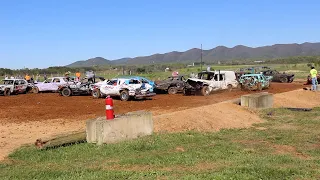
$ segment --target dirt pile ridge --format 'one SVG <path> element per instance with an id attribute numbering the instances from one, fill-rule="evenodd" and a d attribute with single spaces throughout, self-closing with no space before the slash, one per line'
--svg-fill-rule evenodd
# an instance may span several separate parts
<path id="1" fill-rule="evenodd" d="M 10 153 L 15 149 L 20 147 L 20 146 L 25 144 L 29 145 L 34 143 L 36 139 L 41 138 L 51 138 L 65 133 L 69 133 L 74 131 L 78 131 L 85 130 L 85 122 L 80 123 L 76 121 L 71 121 L 60 119 L 54 119 L 52 120 L 48 120 L 44 121 L 15 123 L 9 123 L 0 125 L 0 161 L 2 160 Z"/>
<path id="2" fill-rule="evenodd" d="M 308 90 L 304 90 L 300 89 L 302 90 L 297 90 L 283 93 L 275 94 L 274 97 L 274 107 L 278 107 L 276 108 L 283 107 L 304 108 L 308 108 L 319 107 L 320 105 L 320 92 L 313 92 Z"/>
<path id="3" fill-rule="evenodd" d="M 217 131 L 221 129 L 228 128 L 245 128 L 249 127 L 253 124 L 263 122 L 256 113 L 240 106 L 229 102 L 220 103 L 189 109 L 161 115 L 154 117 L 154 126 L 155 132 L 176 132 L 192 130 L 203 131 Z"/>

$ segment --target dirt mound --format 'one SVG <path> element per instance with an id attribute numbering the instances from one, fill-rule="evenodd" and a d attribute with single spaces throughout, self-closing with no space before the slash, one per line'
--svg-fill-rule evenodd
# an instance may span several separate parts
<path id="1" fill-rule="evenodd" d="M 302 108 L 306 108 L 319 107 L 320 105 L 320 93 L 318 92 L 314 92 L 306 90 L 297 90 L 293 91 L 277 94 L 274 95 L 274 107 L 287 107 Z"/>
<path id="2" fill-rule="evenodd" d="M 85 122 L 80 123 L 76 121 L 71 121 L 60 119 L 53 119 L 55 120 L 50 120 L 39 122 L 40 121 L 34 122 L 12 123 L 4 125 L 4 124 L 0 126 L 0 135 L 1 133 L 0 142 L 0 161 L 6 156 L 13 150 L 19 147 L 24 144 L 33 144 L 36 139 L 41 138 L 49 138 L 58 135 L 75 131 L 85 130 Z"/>
<path id="3" fill-rule="evenodd" d="M 255 113 L 248 110 L 237 105 L 233 104 L 229 102 L 224 102 L 216 104 L 209 105 L 196 108 L 165 114 L 154 117 L 154 127 L 156 132 L 175 132 L 191 130 L 204 131 L 215 131 L 226 128 L 243 128 L 250 127 L 254 123 L 258 123 L 263 121 Z"/>

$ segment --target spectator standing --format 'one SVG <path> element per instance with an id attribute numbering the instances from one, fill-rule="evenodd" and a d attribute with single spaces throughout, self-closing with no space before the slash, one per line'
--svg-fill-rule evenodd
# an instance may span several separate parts
<path id="1" fill-rule="evenodd" d="M 312 85 L 311 89 L 312 91 L 316 91 L 317 85 L 317 71 L 312 65 L 310 72 L 311 77 L 312 81 Z"/>
<path id="2" fill-rule="evenodd" d="M 76 72 L 76 75 L 77 81 L 80 81 L 81 73 L 80 72 Z"/>
<path id="3" fill-rule="evenodd" d="M 29 83 L 30 83 L 31 77 L 27 74 L 26 73 L 25 80 Z"/>

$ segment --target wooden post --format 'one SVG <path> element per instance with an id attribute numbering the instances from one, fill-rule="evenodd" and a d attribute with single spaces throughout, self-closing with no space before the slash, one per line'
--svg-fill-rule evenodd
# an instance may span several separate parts
<path id="1" fill-rule="evenodd" d="M 40 140 L 42 139 L 37 139 L 34 145 L 40 149 L 44 149 L 56 147 L 62 146 L 67 144 L 71 144 L 79 142 L 83 142 L 86 141 L 86 132 L 84 131 L 82 132 L 80 132 L 72 134 L 62 136 L 52 139 L 45 141 Z"/>

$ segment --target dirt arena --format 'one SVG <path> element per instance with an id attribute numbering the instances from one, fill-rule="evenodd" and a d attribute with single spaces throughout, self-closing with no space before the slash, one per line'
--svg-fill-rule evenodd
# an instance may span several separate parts
<path id="1" fill-rule="evenodd" d="M 54 93 L 41 93 L 39 94 L 25 94 L 7 97 L 0 96 L 1 105 L 0 114 L 0 160 L 4 159 L 10 152 L 24 144 L 32 144 L 37 138 L 48 138 L 74 131 L 83 131 L 85 128 L 85 120 L 105 115 L 105 104 L 104 99 L 93 99 L 89 96 L 62 97 Z M 115 99 L 114 102 L 114 110 L 116 115 L 138 110 L 146 110 L 152 112 L 154 119 L 154 128 L 155 132 L 177 132 L 187 130 L 212 131 L 218 130 L 222 128 L 239 128 L 250 127 L 253 123 L 257 123 L 261 122 L 260 118 L 256 115 L 233 104 L 225 104 L 220 102 L 238 98 L 242 95 L 255 92 L 235 90 L 229 92 L 216 92 L 208 96 L 191 96 L 160 94 L 156 96 L 151 100 L 125 102 Z M 267 92 L 276 94 L 304 88 L 303 83 L 295 83 L 287 84 L 273 83 Z"/>
<path id="2" fill-rule="evenodd" d="M 40 121 L 54 119 L 58 119 L 81 120 L 90 118 L 94 118 L 98 116 L 103 116 L 105 112 L 105 104 L 104 99 L 94 99 L 90 96 L 84 96 L 62 97 L 55 93 L 41 93 L 39 94 L 33 94 L 19 95 L 7 97 L 0 96 L 1 105 L 0 114 L 0 123 L 13 122 L 15 123 L 31 121 Z M 141 110 L 146 110 L 151 111 L 154 115 L 158 115 L 171 112 L 202 106 L 213 104 L 224 101 L 240 97 L 242 95 L 255 92 L 242 91 L 238 90 L 234 90 L 230 92 L 215 92 L 209 96 L 184 96 L 181 94 L 172 95 L 164 94 L 159 94 L 151 100 L 131 101 L 124 102 L 116 99 L 114 101 L 114 110 L 116 114 L 120 114 L 132 111 Z M 265 91 L 272 93 L 280 93 L 298 89 L 302 89 L 303 85 L 299 83 L 283 84 L 277 83 L 273 83 L 270 88 Z"/>

